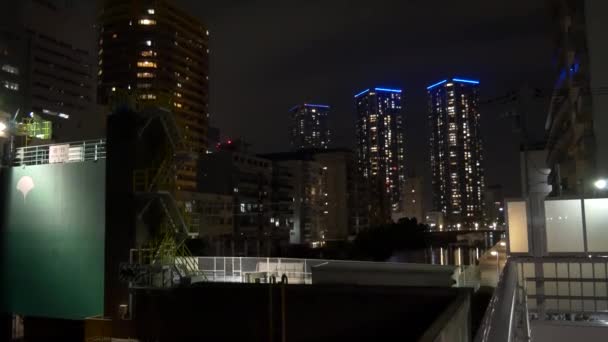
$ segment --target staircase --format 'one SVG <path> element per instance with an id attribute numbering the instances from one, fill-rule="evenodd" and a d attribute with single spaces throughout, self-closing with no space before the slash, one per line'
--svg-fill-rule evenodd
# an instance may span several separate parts
<path id="1" fill-rule="evenodd" d="M 158 95 L 155 100 L 141 99 L 138 92 L 131 92 L 129 97 L 122 94 L 118 102 L 124 106 L 129 106 L 144 116 L 144 122 L 139 128 L 137 134 L 141 139 L 154 121 L 158 120 L 164 133 L 164 142 L 166 140 L 165 155 L 155 163 L 156 167 L 134 170 L 133 175 L 133 191 L 136 196 L 143 200 L 137 216 L 138 220 L 143 220 L 147 211 L 151 208 L 153 203 L 158 203 L 164 215 L 161 225 L 163 228 L 158 245 L 150 247 L 153 251 L 148 265 L 151 273 L 166 286 L 173 284 L 173 276 L 166 277 L 167 274 L 176 274 L 181 280 L 199 274 L 197 259 L 193 257 L 184 243 L 194 228 L 197 233 L 200 218 L 189 217 L 192 213 L 187 212 L 175 198 L 176 184 L 176 171 L 186 162 L 193 158 L 187 154 L 187 147 L 182 138 L 179 126 L 171 110 L 172 106 L 171 96 Z"/>

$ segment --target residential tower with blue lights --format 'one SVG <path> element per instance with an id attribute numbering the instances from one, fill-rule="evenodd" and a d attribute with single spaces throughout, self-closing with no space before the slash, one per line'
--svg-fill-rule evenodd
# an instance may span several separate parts
<path id="1" fill-rule="evenodd" d="M 357 150 L 359 172 L 365 182 L 368 194 L 371 224 L 387 222 L 390 218 L 391 212 L 399 210 L 400 206 L 400 193 L 405 181 L 405 118 L 402 112 L 403 98 L 403 90 L 380 87 L 376 87 L 363 90 L 354 96 L 356 112 Z"/>
<path id="2" fill-rule="evenodd" d="M 430 160 L 432 176 L 433 206 L 435 211 L 440 211 L 446 216 L 447 229 L 475 229 L 481 227 L 483 220 L 483 197 L 485 184 L 484 177 L 482 139 L 480 131 L 479 94 L 479 81 L 461 78 L 452 78 L 442 80 L 427 86 L 428 102 L 428 119 L 430 130 Z"/>
<path id="3" fill-rule="evenodd" d="M 331 137 L 328 122 L 328 117 L 330 109 L 329 105 L 303 103 L 295 106 L 290 109 L 291 116 L 290 139 L 292 150 L 311 149 L 327 149 L 330 143 Z"/>

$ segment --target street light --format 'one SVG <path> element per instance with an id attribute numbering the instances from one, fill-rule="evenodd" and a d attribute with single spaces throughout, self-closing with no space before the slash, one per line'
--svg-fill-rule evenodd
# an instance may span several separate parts
<path id="1" fill-rule="evenodd" d="M 498 284 L 500 274 L 499 263 L 499 253 L 496 251 L 494 250 L 490 252 L 491 255 L 496 257 L 496 270 L 497 282 Z"/>
<path id="2" fill-rule="evenodd" d="M 595 181 L 594 184 L 595 187 L 600 190 L 604 190 L 607 187 L 608 183 L 606 180 L 607 179 L 599 179 Z"/>

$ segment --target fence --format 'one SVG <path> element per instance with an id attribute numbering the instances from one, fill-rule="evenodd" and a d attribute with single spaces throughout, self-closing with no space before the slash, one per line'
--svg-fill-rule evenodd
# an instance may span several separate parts
<path id="1" fill-rule="evenodd" d="M 201 270 L 206 277 L 208 281 L 217 282 L 270 282 L 273 278 L 278 282 L 283 275 L 287 276 L 289 284 L 312 284 L 312 267 L 328 263 L 357 263 L 357 261 L 318 259 L 276 258 L 234 257 L 198 257 L 199 270 Z M 479 269 L 476 265 L 457 267 L 453 276 L 456 287 L 469 287 L 478 288 L 479 284 Z"/>
<path id="2" fill-rule="evenodd" d="M 103 138 L 98 140 L 91 140 L 59 144 L 41 145 L 17 148 L 13 162 L 14 166 L 36 165 L 58 163 L 65 163 L 89 161 L 93 161 L 106 158 L 106 143 Z"/>
<path id="3" fill-rule="evenodd" d="M 608 258 L 600 257 L 512 257 L 508 260 L 487 310 L 476 338 L 478 342 L 493 341 L 530 341 L 530 320 L 549 321 L 569 321 L 591 323 L 605 321 L 608 310 Z"/>

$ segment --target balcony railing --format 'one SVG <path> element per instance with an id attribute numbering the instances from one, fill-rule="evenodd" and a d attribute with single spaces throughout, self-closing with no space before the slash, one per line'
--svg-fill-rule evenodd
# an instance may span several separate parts
<path id="1" fill-rule="evenodd" d="M 38 165 L 60 163 L 66 163 L 90 161 L 94 161 L 106 158 L 106 143 L 104 138 L 97 140 L 91 140 L 58 144 L 41 145 L 17 148 L 13 162 L 13 166 Z"/>

